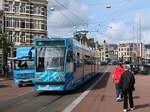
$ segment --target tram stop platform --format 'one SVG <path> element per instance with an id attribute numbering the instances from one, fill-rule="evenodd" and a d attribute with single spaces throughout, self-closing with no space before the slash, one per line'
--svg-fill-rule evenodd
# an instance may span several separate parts
<path id="1" fill-rule="evenodd" d="M 91 91 L 80 103 L 73 111 L 74 112 L 123 112 L 123 102 L 116 102 L 115 95 L 114 83 L 112 82 L 112 78 L 110 73 L 106 74 L 105 75 L 105 76 L 101 82 L 92 90 Z M 139 74 L 137 75 L 135 75 L 136 82 L 135 85 L 135 90 L 133 93 L 134 100 L 135 110 L 132 111 L 135 112 L 150 112 L 150 75 L 146 76 Z"/>

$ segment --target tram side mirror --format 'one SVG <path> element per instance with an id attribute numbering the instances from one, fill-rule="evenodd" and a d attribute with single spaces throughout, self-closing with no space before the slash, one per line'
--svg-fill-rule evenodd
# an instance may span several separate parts
<path id="1" fill-rule="evenodd" d="M 33 56 L 32 51 L 34 48 L 35 47 L 33 47 L 29 50 L 28 55 L 29 59 L 32 59 L 32 54 Z"/>
<path id="2" fill-rule="evenodd" d="M 29 59 L 32 59 L 32 51 L 30 50 L 28 54 Z"/>

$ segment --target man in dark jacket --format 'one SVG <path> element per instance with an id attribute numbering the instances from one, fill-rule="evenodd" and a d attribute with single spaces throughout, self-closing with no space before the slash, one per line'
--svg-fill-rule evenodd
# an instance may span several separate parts
<path id="1" fill-rule="evenodd" d="M 123 112 L 127 112 L 128 106 L 128 99 L 129 97 L 130 109 L 130 110 L 134 110 L 134 105 L 132 93 L 135 89 L 134 86 L 135 82 L 135 78 L 133 74 L 130 72 L 128 67 L 126 68 L 127 70 L 121 75 L 120 84 L 124 99 L 124 104 L 123 102 L 124 108 Z"/>

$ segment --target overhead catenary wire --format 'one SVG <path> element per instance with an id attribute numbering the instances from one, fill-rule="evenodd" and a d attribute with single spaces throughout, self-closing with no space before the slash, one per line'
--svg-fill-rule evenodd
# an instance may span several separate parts
<path id="1" fill-rule="evenodd" d="M 81 21 L 81 23 L 87 24 L 86 23 L 88 22 L 86 21 L 82 18 L 80 17 L 74 12 L 65 6 L 61 3 L 56 0 L 54 0 L 56 3 L 65 9 L 69 12 L 71 13 L 69 14 L 71 14 L 77 18 L 77 19 Z"/>
<path id="2" fill-rule="evenodd" d="M 71 19 L 69 15 L 61 11 L 58 12 L 63 15 L 65 17 L 67 18 L 65 19 L 68 19 L 72 25 L 78 27 L 78 28 L 82 26 L 84 25 L 82 24 L 86 23 L 86 26 L 88 24 L 89 25 L 94 23 L 90 22 L 92 23 L 88 22 L 87 24 L 87 21 L 86 21 L 75 13 L 75 12 L 70 9 L 63 4 L 57 0 L 54 0 L 52 1 L 53 3 L 56 2 L 54 3 L 61 7 L 65 9 L 66 9 L 66 11 L 70 13 L 72 15 L 78 19 L 76 20 L 78 20 L 82 23 L 77 25 L 76 26 L 76 22 Z M 119 5 L 122 5 L 129 2 L 129 0 L 123 1 L 125 0 L 119 0 L 118 3 L 120 2 L 121 4 Z M 117 12 L 118 10 L 118 8 L 114 10 L 112 14 L 108 15 L 110 16 Z M 97 22 L 98 25 L 103 23 L 101 23 L 101 22 Z M 112 19 L 111 17 L 110 19 Z"/>
<path id="3" fill-rule="evenodd" d="M 73 27 L 76 26 L 77 27 L 81 26 L 86 25 L 88 25 L 87 21 L 84 20 L 72 11 L 61 3 L 55 0 L 51 0 L 53 1 L 49 1 L 54 4 L 56 4 L 61 7 L 67 10 L 65 11 L 71 14 L 77 18 L 80 22 L 80 24 L 76 24 L 76 22 L 71 19 L 69 15 L 64 13 L 65 12 L 60 11 L 56 11 L 58 12 L 62 15 L 67 19 L 69 20 Z M 49 13 L 53 12 L 49 9 L 48 11 L 47 9 L 48 13 Z M 55 7 L 52 7 L 53 11 L 55 11 Z M 56 3 L 54 3 L 54 2 L 55 2 Z M 49 12 L 49 10 L 50 10 L 50 11 Z M 84 23 L 84 24 L 83 25 L 83 23 Z M 87 24 L 85 24 L 85 23 L 86 23 Z"/>

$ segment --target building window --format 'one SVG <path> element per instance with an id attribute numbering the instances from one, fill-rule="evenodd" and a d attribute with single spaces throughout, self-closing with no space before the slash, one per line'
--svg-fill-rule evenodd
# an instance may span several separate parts
<path id="1" fill-rule="evenodd" d="M 41 21 L 37 20 L 35 20 L 34 23 L 34 28 L 37 29 L 41 29 Z"/>
<path id="2" fill-rule="evenodd" d="M 13 19 L 11 18 L 6 18 L 5 21 L 5 27 L 13 27 Z"/>
<path id="3" fill-rule="evenodd" d="M 19 13 L 20 13 L 20 3 L 18 2 L 17 1 L 14 5 L 14 11 L 12 12 Z"/>
<path id="4" fill-rule="evenodd" d="M 10 11 L 9 4 L 7 1 L 5 4 L 5 11 L 9 12 Z"/>
<path id="5" fill-rule="evenodd" d="M 21 8 L 20 12 L 22 13 L 26 13 L 26 4 L 24 3 L 22 3 L 20 8 Z"/>
<path id="6" fill-rule="evenodd" d="M 6 11 L 11 12 L 13 12 L 13 2 L 11 1 L 9 1 L 5 3 L 5 7 Z"/>
<path id="7" fill-rule="evenodd" d="M 21 20 L 21 28 L 25 28 L 25 20 Z"/>
<path id="8" fill-rule="evenodd" d="M 25 34 L 26 38 L 26 40 L 31 38 L 30 33 L 31 32 L 29 32 Z"/>
<path id="9" fill-rule="evenodd" d="M 22 32 L 21 36 L 21 40 L 19 41 L 23 42 L 26 42 L 26 37 L 25 32 Z"/>
<path id="10" fill-rule="evenodd" d="M 45 21 L 41 21 L 41 29 L 46 30 L 46 28 Z"/>
<path id="11" fill-rule="evenodd" d="M 30 4 L 27 4 L 26 7 L 26 13 L 30 13 Z"/>
<path id="12" fill-rule="evenodd" d="M 5 27 L 9 27 L 9 21 L 7 17 L 5 20 Z"/>
<path id="13" fill-rule="evenodd" d="M 44 7 L 42 7 L 41 10 L 41 15 L 46 16 L 46 12 L 45 14 L 46 11 L 46 8 Z"/>
<path id="14" fill-rule="evenodd" d="M 43 23 L 41 26 L 41 29 L 45 30 L 43 29 L 45 29 L 45 25 Z"/>
<path id="15" fill-rule="evenodd" d="M 34 6 L 34 8 L 33 11 L 34 9 L 33 14 L 40 14 L 40 6 L 36 5 L 38 6 Z"/>
<path id="16" fill-rule="evenodd" d="M 16 28 L 20 28 L 20 23 L 19 19 L 14 19 L 13 24 L 14 27 Z"/>
<path id="17" fill-rule="evenodd" d="M 15 42 L 20 42 L 20 37 L 19 32 L 16 32 L 15 35 Z"/>
<path id="18" fill-rule="evenodd" d="M 28 20 L 30 19 L 26 20 L 26 28 L 30 28 L 30 20 Z"/>
<path id="19" fill-rule="evenodd" d="M 11 31 L 8 32 L 10 42 L 13 42 L 13 32 Z"/>

